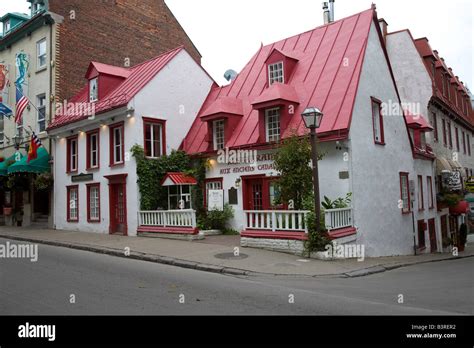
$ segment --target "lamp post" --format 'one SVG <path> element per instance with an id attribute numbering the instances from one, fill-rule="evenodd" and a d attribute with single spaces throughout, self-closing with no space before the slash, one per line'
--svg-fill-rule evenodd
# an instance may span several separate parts
<path id="1" fill-rule="evenodd" d="M 323 114 L 318 108 L 314 107 L 309 107 L 305 109 L 301 115 L 306 127 L 310 129 L 312 156 L 313 181 L 314 191 L 314 203 L 316 222 L 316 232 L 320 232 L 320 205 L 319 182 L 318 168 L 317 149 L 317 138 L 316 129 L 319 128 L 322 120 Z"/>
<path id="2" fill-rule="evenodd" d="M 20 149 L 21 144 L 23 140 L 23 136 L 22 136 L 18 134 L 16 135 L 12 138 L 12 139 L 14 143 L 14 146 L 17 151 Z"/>

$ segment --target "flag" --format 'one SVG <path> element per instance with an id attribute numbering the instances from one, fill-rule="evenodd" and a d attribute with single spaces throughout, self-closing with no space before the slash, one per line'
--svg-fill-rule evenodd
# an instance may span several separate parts
<path id="1" fill-rule="evenodd" d="M 16 108 L 15 123 L 20 124 L 22 123 L 22 114 L 29 103 L 29 101 L 23 94 L 18 87 L 17 85 L 16 88 Z"/>
<path id="2" fill-rule="evenodd" d="M 4 103 L 0 102 L 0 117 L 6 116 L 6 117 L 10 118 L 12 114 L 12 110 L 6 105 Z"/>
<path id="3" fill-rule="evenodd" d="M 37 158 L 37 152 L 38 148 L 42 146 L 41 140 L 37 137 L 35 133 L 33 131 L 31 138 L 30 146 L 29 146 L 27 162 L 28 163 L 32 160 Z"/>

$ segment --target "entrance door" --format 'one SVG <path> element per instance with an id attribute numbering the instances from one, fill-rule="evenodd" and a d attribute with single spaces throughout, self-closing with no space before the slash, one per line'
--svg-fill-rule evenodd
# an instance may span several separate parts
<path id="1" fill-rule="evenodd" d="M 263 197 L 263 179 L 252 179 L 247 181 L 246 185 L 247 189 L 247 210 L 264 210 Z"/>
<path id="2" fill-rule="evenodd" d="M 436 228 L 435 230 L 435 219 L 433 218 L 428 220 L 428 227 L 429 233 L 430 245 L 431 251 L 432 253 L 437 251 Z"/>
<path id="3" fill-rule="evenodd" d="M 126 185 L 122 183 L 116 184 L 109 184 L 110 204 L 110 234 L 127 234 L 127 225 L 126 202 Z"/>

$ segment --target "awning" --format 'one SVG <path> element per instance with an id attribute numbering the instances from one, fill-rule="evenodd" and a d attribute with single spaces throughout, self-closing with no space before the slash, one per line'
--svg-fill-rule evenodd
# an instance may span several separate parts
<path id="1" fill-rule="evenodd" d="M 444 171 L 449 171 L 449 172 L 453 171 L 453 169 L 447 159 L 443 157 L 437 157 L 436 160 L 436 169 L 437 175 L 439 175 Z"/>
<path id="2" fill-rule="evenodd" d="M 448 208 L 451 215 L 459 215 L 468 213 L 469 209 L 469 205 L 467 201 L 463 200 L 464 201 L 460 201 L 456 206 Z"/>
<path id="3" fill-rule="evenodd" d="M 19 157 L 20 161 L 22 160 L 24 156 L 19 152 L 11 156 L 2 162 L 0 164 L 0 176 L 7 176 L 8 174 L 8 169 L 11 165 L 15 164 L 17 156 Z"/>
<path id="4" fill-rule="evenodd" d="M 433 130 L 433 128 L 425 118 L 423 115 L 419 114 L 413 114 L 409 111 L 408 110 L 404 110 L 405 116 L 407 123 L 410 128 L 425 130 L 429 130 L 427 131 Z"/>
<path id="5" fill-rule="evenodd" d="M 178 172 L 170 172 L 166 174 L 161 183 L 161 186 L 167 186 L 186 185 L 197 185 L 197 181 L 193 177 L 185 175 L 184 173 Z"/>
<path id="6" fill-rule="evenodd" d="M 38 154 L 36 159 L 32 160 L 27 164 L 27 156 L 23 157 L 20 161 L 12 165 L 8 169 L 8 174 L 17 173 L 41 173 L 50 172 L 50 165 L 49 163 L 50 157 L 48 153 L 44 147 L 38 148 Z"/>

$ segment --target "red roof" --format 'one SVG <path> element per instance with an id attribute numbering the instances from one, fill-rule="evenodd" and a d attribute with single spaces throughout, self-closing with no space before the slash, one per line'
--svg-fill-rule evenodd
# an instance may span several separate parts
<path id="1" fill-rule="evenodd" d="M 433 130 L 433 128 L 425 118 L 424 116 L 420 114 L 415 114 L 417 115 L 411 114 L 408 110 L 404 110 L 405 119 L 406 119 L 408 126 L 413 128 L 420 129 L 429 130 Z"/>
<path id="2" fill-rule="evenodd" d="M 263 93 L 252 102 L 251 103 L 252 105 L 256 105 L 264 103 L 271 101 L 280 100 L 291 102 L 298 104 L 299 103 L 299 99 L 295 90 L 293 86 L 291 85 L 279 83 L 273 83 L 269 88 L 265 89 Z"/>
<path id="3" fill-rule="evenodd" d="M 86 74 L 86 79 L 89 74 L 90 70 L 93 68 L 95 68 L 99 74 L 104 74 L 123 77 L 126 78 L 130 75 L 131 72 L 130 69 L 115 66 L 101 63 L 97 62 L 91 62 L 91 63 Z"/>
<path id="4" fill-rule="evenodd" d="M 180 172 L 168 172 L 164 178 L 162 179 L 161 184 L 162 186 L 169 178 L 169 184 L 164 186 L 185 185 L 197 185 L 197 181 L 193 177 L 187 176 L 184 173 Z"/>
<path id="5" fill-rule="evenodd" d="M 201 118 L 204 118 L 218 114 L 227 114 L 243 116 L 243 111 L 242 100 L 236 98 L 230 97 L 221 97 L 216 100 L 209 105 L 200 115 Z"/>
<path id="6" fill-rule="evenodd" d="M 232 83 L 224 87 L 212 88 L 201 110 L 200 116 L 218 100 L 224 97 L 242 99 L 244 115 L 236 125 L 231 135 L 226 141 L 227 147 L 239 147 L 258 143 L 259 135 L 259 112 L 251 106 L 256 100 L 268 98 L 267 94 L 281 95 L 293 101 L 297 99 L 299 103 L 295 107 L 294 114 L 286 128 L 282 130 L 282 139 L 290 136 L 293 130 L 297 130 L 297 134 L 302 135 L 308 132 L 299 114 L 308 106 L 316 106 L 323 111 L 324 117 L 318 133 L 327 135 L 334 134 L 342 138 L 347 136 L 354 104 L 370 27 L 375 17 L 375 9 L 370 9 L 301 34 L 261 47 Z M 298 58 L 286 87 L 281 88 L 277 86 L 267 89 L 267 74 L 265 62 L 274 49 L 280 50 L 284 55 Z M 208 149 L 207 123 L 197 116 L 181 147 L 188 153 L 205 153 Z"/>
<path id="7" fill-rule="evenodd" d="M 169 63 L 184 47 L 179 47 L 131 68 L 114 67 L 109 65 L 92 62 L 91 66 L 106 74 L 124 77 L 124 80 L 114 89 L 95 103 L 95 113 L 97 114 L 109 111 L 113 109 L 127 105 L 136 94 L 161 71 L 161 69 Z M 71 123 L 83 120 L 91 115 L 85 108 L 77 108 L 74 110 L 69 110 L 60 114 L 56 114 L 55 118 L 47 130 L 49 130 L 61 127 Z M 88 86 L 86 85 L 80 92 L 69 101 L 69 103 L 88 103 Z"/>

